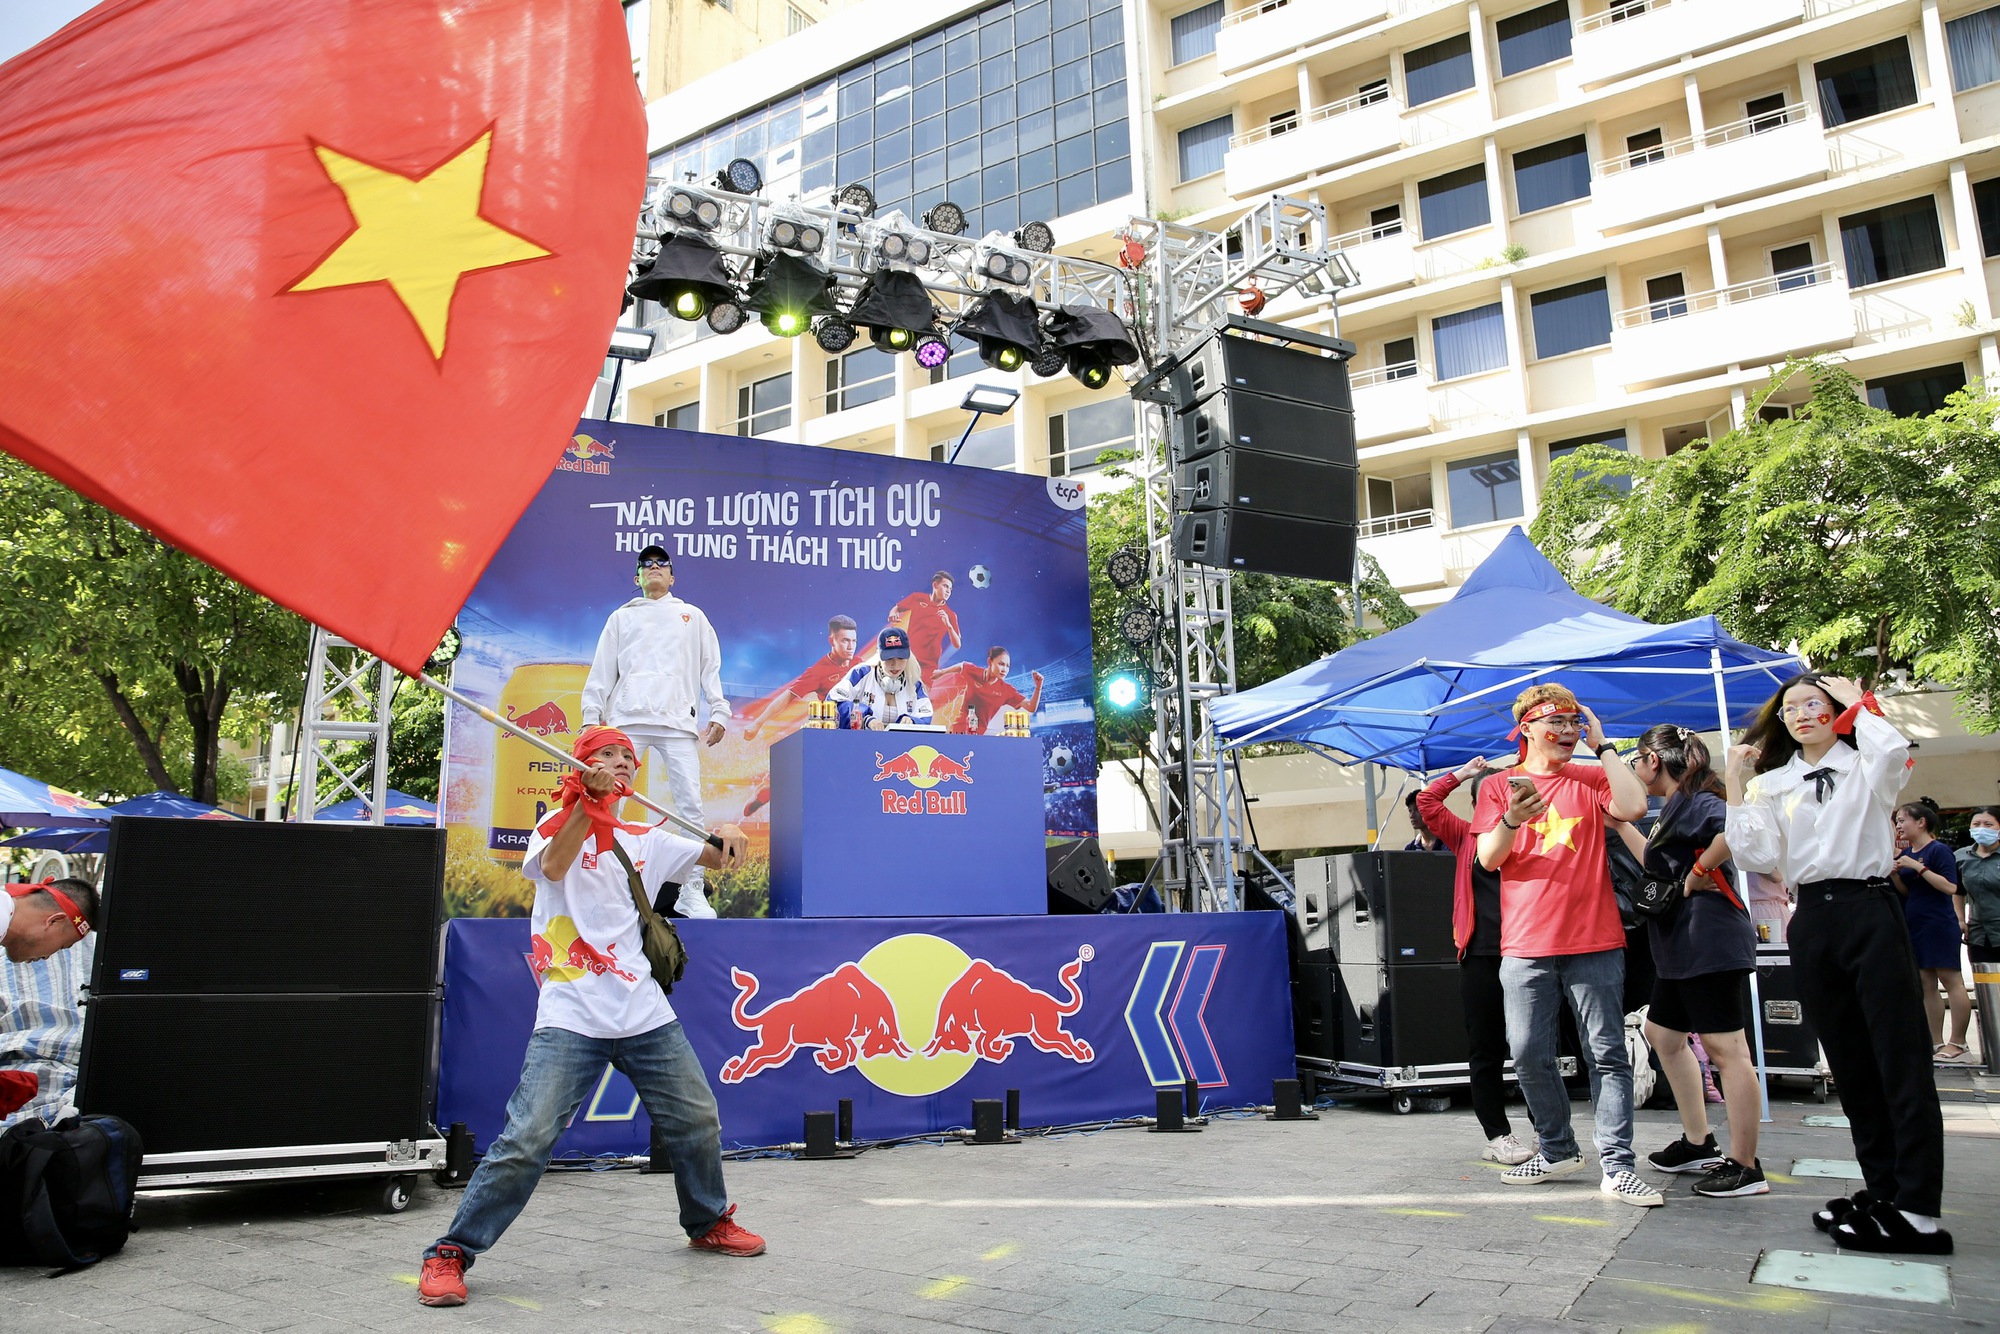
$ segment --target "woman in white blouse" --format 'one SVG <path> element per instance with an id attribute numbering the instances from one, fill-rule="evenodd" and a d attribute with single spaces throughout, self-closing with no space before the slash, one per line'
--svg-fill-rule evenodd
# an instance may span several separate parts
<path id="1" fill-rule="evenodd" d="M 1900 898 L 1885 876 L 1893 860 L 1892 812 L 1907 778 L 1909 742 L 1872 708 L 1873 700 L 1851 681 L 1809 673 L 1786 683 L 1762 710 L 1728 758 L 1726 838 L 1740 868 L 1775 875 L 1795 888 L 1797 908 L 1787 933 L 1793 976 L 1841 1094 L 1866 1188 L 1831 1202 L 1814 1219 L 1844 1247 L 1892 1253 L 1949 1254 L 1952 1237 L 1939 1226 L 1943 1164 L 1942 1120 L 1933 1077 L 1929 1029 Z"/>

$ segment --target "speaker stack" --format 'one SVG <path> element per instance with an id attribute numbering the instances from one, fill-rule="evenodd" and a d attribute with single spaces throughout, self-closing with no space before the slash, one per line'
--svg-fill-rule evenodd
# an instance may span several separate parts
<path id="1" fill-rule="evenodd" d="M 414 1173 L 441 1146 L 431 1120 L 445 834 L 442 829 L 119 818 L 112 820 L 101 924 L 76 1093 L 80 1110 L 121 1115 L 144 1137 L 148 1179 L 170 1170 L 177 1181 L 328 1171 L 344 1175 Z"/>
<path id="2" fill-rule="evenodd" d="M 1181 356 L 1165 377 L 1165 401 L 1172 405 L 1171 437 L 1178 495 L 1174 532 L 1176 554 L 1182 560 L 1218 568 L 1341 581 L 1352 579 L 1358 516 L 1358 466 L 1347 360 L 1351 345 L 1234 317 Z M 1295 341 L 1274 342 L 1247 335 L 1255 330 Z"/>

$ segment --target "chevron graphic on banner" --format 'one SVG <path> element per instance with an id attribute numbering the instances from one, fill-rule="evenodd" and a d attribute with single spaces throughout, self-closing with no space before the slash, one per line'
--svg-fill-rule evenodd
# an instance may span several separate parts
<path id="1" fill-rule="evenodd" d="M 1126 1022 L 1151 1083 L 1158 1088 L 1178 1085 L 1193 1077 L 1200 1087 L 1220 1087 L 1229 1082 L 1205 1023 L 1205 1011 L 1227 947 L 1219 944 L 1197 946 L 1190 952 L 1185 941 L 1152 942 L 1125 1011 Z"/>
<path id="2" fill-rule="evenodd" d="M 631 1095 L 628 1105 L 623 1112 L 615 1111 L 615 1103 L 608 1108 L 603 1104 L 607 1093 L 613 1092 L 613 1081 L 618 1073 L 613 1065 L 607 1063 L 582 1118 L 587 1122 L 616 1121 L 629 1121 L 635 1118 L 641 1106 L 641 1099 L 635 1088 L 628 1083 L 623 1086 Z"/>

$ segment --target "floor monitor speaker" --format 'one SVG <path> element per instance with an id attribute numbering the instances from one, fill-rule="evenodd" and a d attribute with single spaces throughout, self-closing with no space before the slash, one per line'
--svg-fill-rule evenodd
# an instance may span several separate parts
<path id="1" fill-rule="evenodd" d="M 1113 897 L 1112 877 L 1097 839 L 1092 837 L 1051 845 L 1047 849 L 1049 912 L 1070 914 L 1099 912 Z"/>
<path id="2" fill-rule="evenodd" d="M 1371 962 L 1357 964 L 1345 962 L 1339 965 L 1343 1003 L 1343 1044 L 1346 1061 L 1384 1068 L 1460 1064 L 1470 1059 L 1457 963 L 1379 965 Z"/>
<path id="3" fill-rule="evenodd" d="M 1225 510 L 1206 510 L 1178 514 L 1174 521 L 1175 554 L 1181 560 L 1216 568 L 1283 575 L 1346 583 L 1353 579 L 1357 532 L 1353 524 Z"/>

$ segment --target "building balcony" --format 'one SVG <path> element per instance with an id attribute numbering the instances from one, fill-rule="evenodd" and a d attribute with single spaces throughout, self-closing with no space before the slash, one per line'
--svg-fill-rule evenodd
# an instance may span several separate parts
<path id="1" fill-rule="evenodd" d="M 1229 195 L 1251 195 L 1311 173 L 1341 167 L 1363 159 L 1399 149 L 1405 145 L 1401 105 L 1379 89 L 1311 110 L 1302 120 L 1260 127 L 1233 137 L 1225 159 L 1224 182 Z"/>
<path id="2" fill-rule="evenodd" d="M 1621 230 L 1670 217 L 1698 212 L 1705 206 L 1760 196 L 1825 178 L 1831 163 L 1819 117 L 1803 101 L 1773 112 L 1715 127 L 1707 132 L 1598 162 L 1591 206 L 1591 219 L 1602 232 Z"/>
<path id="3" fill-rule="evenodd" d="M 1397 7 L 1388 0 L 1263 0 L 1225 17 L 1216 39 L 1216 55 L 1219 69 L 1227 75 L 1385 18 Z"/>
<path id="4" fill-rule="evenodd" d="M 1376 560 L 1389 581 L 1398 588 L 1417 588 L 1443 583 L 1445 576 L 1444 544 L 1432 510 L 1424 509 L 1363 521 L 1359 533 L 1359 547 Z"/>
<path id="5" fill-rule="evenodd" d="M 1584 87 L 1594 87 L 1646 70 L 1673 64 L 1685 56 L 1718 49 L 1753 35 L 1804 19 L 1805 0 L 1635 0 L 1586 17 L 1576 24 L 1572 50 Z"/>
<path id="6" fill-rule="evenodd" d="M 1613 347 L 1618 378 L 1628 387 L 1645 387 L 1737 365 L 1753 366 L 1778 362 L 1792 355 L 1852 344 L 1856 333 L 1856 315 L 1845 284 L 1835 279 L 1830 265 L 1823 265 L 1640 306 L 1619 312 L 1614 318 Z"/>
<path id="7" fill-rule="evenodd" d="M 1399 221 L 1386 226 L 1366 228 L 1335 238 L 1331 246 L 1346 258 L 1359 280 L 1344 293 L 1347 299 L 1410 285 L 1418 278 L 1412 235 Z"/>
<path id="8" fill-rule="evenodd" d="M 1351 379 L 1357 442 L 1367 445 L 1424 434 L 1432 429 L 1430 386 L 1415 362 L 1355 373 Z"/>

